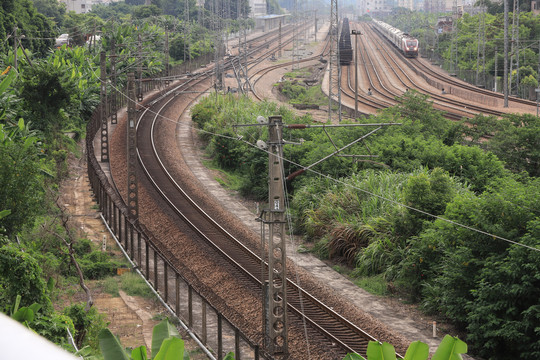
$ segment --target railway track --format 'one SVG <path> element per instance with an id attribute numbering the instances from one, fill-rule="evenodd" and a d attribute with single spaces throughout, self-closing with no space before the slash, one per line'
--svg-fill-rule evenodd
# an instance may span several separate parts
<path id="1" fill-rule="evenodd" d="M 386 41 L 380 36 L 379 32 L 373 29 L 373 25 L 363 25 L 364 32 L 369 32 L 372 38 L 377 40 L 378 48 L 384 51 L 386 55 L 392 62 L 396 66 L 401 68 L 397 61 L 398 58 L 403 59 L 403 63 L 418 75 L 422 75 L 425 78 L 436 79 L 447 86 L 447 90 L 452 86 L 461 91 L 476 96 L 480 99 L 503 99 L 505 95 L 480 88 L 454 78 L 454 77 L 442 73 L 423 63 L 421 59 L 417 58 L 410 58 L 404 59 L 404 56 L 392 47 L 389 51 L 388 47 L 381 44 Z M 506 113 L 495 109 L 495 101 L 488 101 L 489 105 L 481 105 L 468 101 L 461 101 L 453 98 L 452 106 L 460 109 L 466 113 L 477 113 L 493 115 L 499 117 Z M 424 86 L 420 86 L 416 81 L 407 75 L 408 79 L 415 88 L 424 93 L 429 93 L 432 98 L 437 101 L 442 103 L 449 102 L 447 98 L 439 93 L 428 91 Z M 534 107 L 536 102 L 523 99 L 511 97 L 508 101 L 518 104 Z M 405 74 L 406 70 L 400 69 Z"/>
<path id="2" fill-rule="evenodd" d="M 142 111 L 137 127 L 137 152 L 141 171 L 159 197 L 167 202 L 176 215 L 182 227 L 189 227 L 189 233 L 196 238 L 196 242 L 204 242 L 228 264 L 228 268 L 248 292 L 262 292 L 262 273 L 266 273 L 264 255 L 260 256 L 243 244 L 242 240 L 237 238 L 212 218 L 211 214 L 198 205 L 196 200 L 197 196 L 190 193 L 189 187 L 183 186 L 182 181 L 173 177 L 167 168 L 166 149 L 160 149 L 159 142 L 163 140 L 155 137 L 160 133 L 159 127 L 163 124 L 162 120 L 170 107 L 181 99 L 183 93 L 194 93 L 206 91 L 211 85 L 209 70 L 184 81 L 179 85 L 170 89 L 154 100 Z M 288 279 L 287 293 L 289 317 L 293 326 L 301 329 L 306 323 L 312 341 L 327 343 L 329 351 L 333 351 L 339 358 L 349 352 L 355 352 L 365 355 L 368 342 L 377 340 L 343 316 L 321 302 L 314 296 L 290 279 Z"/>
<path id="3" fill-rule="evenodd" d="M 421 85 L 413 78 L 408 75 L 406 70 L 401 66 L 398 60 L 399 55 L 393 49 L 389 50 L 387 44 L 379 38 L 371 29 L 364 26 L 362 30 L 364 34 L 368 36 L 368 41 L 365 36 L 361 37 L 360 44 L 362 48 L 359 52 L 361 58 L 360 64 L 363 65 L 361 71 L 364 76 L 368 79 L 371 90 L 380 100 L 376 101 L 370 96 L 361 95 L 361 101 L 370 106 L 381 108 L 391 106 L 396 104 L 396 98 L 402 95 L 403 90 L 397 88 L 390 82 L 380 74 L 378 69 L 382 67 L 388 69 L 401 88 L 407 89 L 411 88 L 428 95 L 435 101 L 434 107 L 444 112 L 447 118 L 455 120 L 459 120 L 463 117 L 472 117 L 479 113 L 486 113 L 500 116 L 501 112 L 485 107 L 477 106 L 472 104 L 449 99 Z M 347 73 L 347 85 L 348 91 L 344 92 L 347 97 L 352 98 L 354 89 L 351 85 L 351 70 L 349 66 Z M 375 58 L 376 53 L 381 55 Z"/>

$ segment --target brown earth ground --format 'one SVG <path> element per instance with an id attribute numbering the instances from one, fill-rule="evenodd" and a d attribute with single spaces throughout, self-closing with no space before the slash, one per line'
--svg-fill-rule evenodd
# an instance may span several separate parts
<path id="1" fill-rule="evenodd" d="M 91 290 L 95 308 L 104 316 L 110 330 L 119 337 L 120 341 L 124 347 L 134 348 L 144 344 L 150 353 L 153 326 L 170 315 L 157 299 L 149 299 L 138 296 L 131 296 L 120 290 L 120 296 L 114 296 L 104 291 L 102 281 L 87 281 L 87 285 Z M 102 247 L 104 236 L 106 240 L 107 251 L 114 253 L 118 258 L 122 257 L 122 253 L 110 235 L 101 219 L 97 203 L 94 198 L 87 175 L 86 159 L 83 142 L 80 149 L 83 153 L 79 159 L 72 155 L 69 159 L 69 177 L 61 186 L 61 203 L 66 208 L 70 215 L 71 224 L 78 232 L 78 237 L 90 239 L 97 247 Z M 79 302 L 86 302 L 86 295 L 79 286 L 72 286 L 61 299 L 64 306 Z M 184 331 L 179 332 L 185 343 L 185 348 L 189 351 L 191 360 L 207 359 L 193 339 Z"/>

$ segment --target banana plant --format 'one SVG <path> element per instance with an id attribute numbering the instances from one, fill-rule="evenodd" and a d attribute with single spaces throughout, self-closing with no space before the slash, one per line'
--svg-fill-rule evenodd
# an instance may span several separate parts
<path id="1" fill-rule="evenodd" d="M 430 360 L 463 360 L 461 355 L 467 352 L 467 344 L 455 336 L 446 335 L 443 339 L 433 356 Z M 367 352 L 367 360 L 395 360 L 397 359 L 394 347 L 390 344 L 371 341 L 368 345 Z M 420 341 L 416 341 L 411 343 L 404 356 L 404 360 L 427 360 L 429 356 L 429 349 L 428 345 Z M 366 360 L 365 358 L 358 354 L 347 354 L 343 360 Z"/>
<path id="2" fill-rule="evenodd" d="M 153 357 L 148 358 L 147 353 L 147 348 L 143 345 L 138 347 L 130 351 L 123 348 L 118 338 L 108 329 L 103 329 L 99 334 L 99 344 L 104 360 L 176 360 L 178 359 L 189 360 L 189 355 L 184 346 L 184 342 L 181 338 L 176 328 L 167 321 L 169 320 L 164 320 L 153 328 L 152 339 L 152 353 Z M 228 353 L 224 360 L 234 360 L 233 353 Z"/>

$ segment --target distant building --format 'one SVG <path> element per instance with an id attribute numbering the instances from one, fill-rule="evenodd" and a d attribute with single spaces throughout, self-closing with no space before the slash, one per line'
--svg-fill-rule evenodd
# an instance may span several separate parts
<path id="1" fill-rule="evenodd" d="M 397 0 L 396 3 L 397 6 L 399 7 L 406 8 L 412 10 L 414 10 L 413 0 Z"/>
<path id="2" fill-rule="evenodd" d="M 424 3 L 424 11 L 427 13 L 442 13 L 446 12 L 446 1 L 444 0 L 425 0 Z"/>
<path id="3" fill-rule="evenodd" d="M 66 4 L 66 11 L 73 11 L 78 14 L 90 12 L 92 9 L 93 0 L 58 0 L 61 2 L 65 4 Z"/>
<path id="4" fill-rule="evenodd" d="M 487 6 L 480 6 L 468 5 L 464 5 L 463 8 L 462 12 L 470 14 L 472 16 L 480 14 L 484 12 L 487 12 Z"/>
<path id="5" fill-rule="evenodd" d="M 453 24 L 453 20 L 452 16 L 443 16 L 445 17 L 440 17 L 438 18 L 436 26 L 437 32 L 439 34 L 450 32 L 452 31 Z"/>
<path id="6" fill-rule="evenodd" d="M 457 6 L 458 11 L 462 10 L 465 2 L 471 2 L 468 0 L 457 0 L 454 4 L 454 0 L 424 0 L 424 11 L 430 13 L 443 13 L 454 12 L 454 6 Z"/>
<path id="7" fill-rule="evenodd" d="M 531 12 L 536 15 L 540 15 L 540 0 L 532 0 L 531 3 Z"/>
<path id="8" fill-rule="evenodd" d="M 249 0 L 249 5 L 251 9 L 251 14 L 250 14 L 252 18 L 255 18 L 267 15 L 267 5 L 266 0 Z"/>
<path id="9" fill-rule="evenodd" d="M 365 15 L 364 14 L 376 16 L 380 14 L 389 13 L 394 6 L 394 3 L 387 0 L 357 0 L 357 7 L 359 11 L 360 15 Z M 402 0 L 403 2 L 407 2 L 409 0 Z"/>

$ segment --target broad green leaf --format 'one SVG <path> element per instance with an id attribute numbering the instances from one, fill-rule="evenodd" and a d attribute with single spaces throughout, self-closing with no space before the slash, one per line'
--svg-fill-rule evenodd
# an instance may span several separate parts
<path id="1" fill-rule="evenodd" d="M 11 210 L 1 210 L 0 213 L 0 219 L 1 219 L 11 214 Z"/>
<path id="2" fill-rule="evenodd" d="M 179 338 L 179 334 L 176 328 L 167 321 L 169 320 L 163 320 L 153 328 L 152 341 L 152 346 L 151 350 L 152 354 L 157 354 L 164 340 L 174 336 Z"/>
<path id="3" fill-rule="evenodd" d="M 367 354 L 368 360 L 396 360 L 396 355 L 394 347 L 390 344 L 385 342 L 383 343 L 372 341 L 370 341 L 367 350 Z"/>
<path id="4" fill-rule="evenodd" d="M 26 322 L 30 322 L 33 321 L 34 317 L 34 311 L 28 307 L 21 307 L 12 317 L 13 319 L 22 323 Z"/>
<path id="5" fill-rule="evenodd" d="M 405 355 L 404 360 L 424 360 L 428 359 L 429 353 L 429 346 L 426 344 L 420 341 L 415 341 L 410 344 Z"/>
<path id="6" fill-rule="evenodd" d="M 25 129 L 25 125 L 24 120 L 23 118 L 20 118 L 18 122 L 18 126 L 21 131 L 23 131 Z"/>
<path id="7" fill-rule="evenodd" d="M 462 360 L 462 356 L 460 354 L 467 353 L 467 344 L 458 338 L 446 335 L 439 346 L 432 358 L 432 360 Z"/>
<path id="8" fill-rule="evenodd" d="M 223 360 L 235 360 L 234 353 L 235 352 L 229 352 L 224 358 Z"/>
<path id="9" fill-rule="evenodd" d="M 0 94 L 2 94 L 9 86 L 17 74 L 18 73 L 14 70 L 10 68 L 8 71 L 7 75 L 0 83 Z"/>
<path id="10" fill-rule="evenodd" d="M 125 352 L 120 342 L 112 333 L 109 329 L 106 328 L 101 330 L 98 337 L 100 349 L 103 356 L 105 360 L 130 360 L 128 355 Z"/>
<path id="11" fill-rule="evenodd" d="M 184 349 L 184 342 L 182 339 L 175 337 L 171 337 L 164 340 L 162 343 L 158 353 L 152 360 L 179 360 L 183 359 Z"/>
<path id="12" fill-rule="evenodd" d="M 349 353 L 342 359 L 345 360 L 365 360 L 365 358 L 358 354 L 354 353 Z"/>
<path id="13" fill-rule="evenodd" d="M 28 307 L 34 312 L 35 315 L 42 307 L 42 305 L 38 303 L 34 303 Z"/>
<path id="14" fill-rule="evenodd" d="M 132 350 L 131 354 L 131 358 L 134 360 L 147 360 L 147 351 L 145 346 L 143 345 L 144 346 L 140 346 Z"/>
<path id="15" fill-rule="evenodd" d="M 15 303 L 12 308 L 12 313 L 11 311 L 12 316 L 17 312 L 21 301 L 21 295 L 17 295 L 16 298 Z"/>

